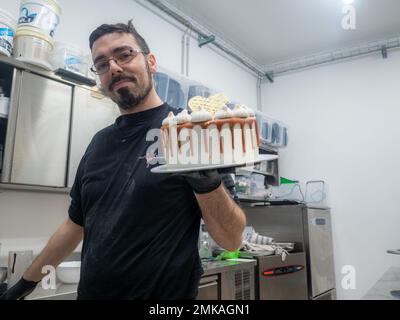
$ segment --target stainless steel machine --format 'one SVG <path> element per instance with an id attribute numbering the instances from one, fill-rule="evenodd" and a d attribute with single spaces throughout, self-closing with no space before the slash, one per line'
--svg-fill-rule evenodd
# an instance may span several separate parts
<path id="1" fill-rule="evenodd" d="M 304 252 L 297 252 L 295 253 L 291 253 L 283 260 L 281 256 L 274 254 L 272 255 L 252 253 L 252 258 L 257 260 L 257 264 L 255 272 L 255 296 L 257 300 L 308 300 L 307 273 L 306 261 Z"/>
<path id="2" fill-rule="evenodd" d="M 251 260 L 245 262 L 241 261 L 202 261 L 204 272 L 199 284 L 197 300 L 255 300 L 254 279 L 255 261 Z"/>
<path id="3" fill-rule="evenodd" d="M 302 204 L 275 205 L 267 202 L 250 202 L 241 204 L 247 216 L 247 224 L 253 227 L 259 234 L 266 235 L 273 238 L 278 242 L 295 242 L 295 247 L 294 252 L 300 253 L 304 253 L 305 261 L 305 268 L 304 270 L 307 274 L 307 291 L 308 299 L 325 299 L 332 300 L 336 299 L 334 269 L 333 250 L 331 228 L 330 208 L 325 207 L 308 207 Z M 298 260 L 290 263 L 290 265 L 302 265 Z M 294 278 L 290 281 L 300 281 L 299 278 Z"/>

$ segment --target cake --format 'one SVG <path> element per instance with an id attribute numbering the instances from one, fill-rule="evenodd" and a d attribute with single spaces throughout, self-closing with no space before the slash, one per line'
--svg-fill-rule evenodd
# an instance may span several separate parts
<path id="1" fill-rule="evenodd" d="M 255 114 L 253 110 L 243 105 L 236 105 L 232 111 L 225 105 L 213 114 L 202 107 L 190 114 L 186 109 L 175 116 L 172 112 L 162 121 L 161 134 L 162 148 L 166 163 L 170 165 L 207 165 L 250 163 L 258 159 L 259 151 L 259 136 Z"/>

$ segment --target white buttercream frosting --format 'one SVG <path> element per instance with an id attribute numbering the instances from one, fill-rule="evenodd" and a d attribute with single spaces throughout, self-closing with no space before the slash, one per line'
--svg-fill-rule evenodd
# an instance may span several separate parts
<path id="1" fill-rule="evenodd" d="M 177 124 L 181 124 L 189 122 L 191 122 L 191 114 L 190 116 L 188 112 L 186 109 L 184 110 L 176 116 L 177 122 Z"/>
<path id="2" fill-rule="evenodd" d="M 233 110 L 232 112 L 232 116 L 234 117 L 241 118 L 247 118 L 249 115 L 248 111 L 242 106 L 238 105 L 236 105 Z"/>
<path id="3" fill-rule="evenodd" d="M 203 108 L 201 106 L 199 110 L 192 113 L 191 116 L 191 120 L 193 123 L 209 121 L 210 119 L 211 121 L 213 117 L 212 117 L 211 113 Z"/>
<path id="4" fill-rule="evenodd" d="M 177 123 L 177 119 L 173 113 L 172 111 L 168 114 L 167 118 L 166 118 L 162 121 L 162 125 L 172 125 Z"/>
<path id="5" fill-rule="evenodd" d="M 253 109 L 245 105 L 240 105 L 248 112 L 248 116 L 251 117 L 255 117 L 255 113 Z"/>
<path id="6" fill-rule="evenodd" d="M 232 112 L 226 105 L 224 106 L 216 112 L 214 118 L 217 119 L 222 119 L 231 118 L 232 116 Z"/>

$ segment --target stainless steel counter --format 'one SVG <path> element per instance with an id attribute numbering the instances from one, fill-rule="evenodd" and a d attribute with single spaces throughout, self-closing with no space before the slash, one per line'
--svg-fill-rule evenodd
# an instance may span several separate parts
<path id="1" fill-rule="evenodd" d="M 77 290 L 78 284 L 69 284 L 57 283 L 55 291 L 51 289 L 45 290 L 39 285 L 30 295 L 26 297 L 26 300 L 76 300 L 77 294 Z M 247 267 L 248 266 L 256 266 L 256 260 L 246 259 L 229 259 L 231 260 L 215 261 L 203 261 L 202 265 L 204 270 L 203 277 L 208 276 L 213 274 L 224 273 L 228 271 L 232 271 L 241 269 L 245 263 Z"/>
<path id="2" fill-rule="evenodd" d="M 77 290 L 78 284 L 69 284 L 57 283 L 56 289 L 50 289 L 46 290 L 41 287 L 40 284 L 37 287 L 30 295 L 26 297 L 26 300 L 76 300 L 77 296 Z"/>
<path id="3" fill-rule="evenodd" d="M 63 78 L 57 75 L 52 71 L 49 71 L 31 64 L 26 63 L 18 60 L 13 57 L 9 57 L 2 55 L 0 55 L 0 63 L 3 63 L 14 67 L 18 69 L 23 70 L 37 74 L 57 81 L 76 86 L 83 87 L 89 89 L 93 89 L 92 87 L 77 83 Z"/>

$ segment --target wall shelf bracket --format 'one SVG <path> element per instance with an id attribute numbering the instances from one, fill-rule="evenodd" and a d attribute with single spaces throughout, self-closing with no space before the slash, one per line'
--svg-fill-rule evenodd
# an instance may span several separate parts
<path id="1" fill-rule="evenodd" d="M 214 42 L 215 40 L 215 36 L 213 35 L 207 36 L 203 36 L 199 34 L 198 39 L 198 46 L 201 47 L 210 43 Z"/>

